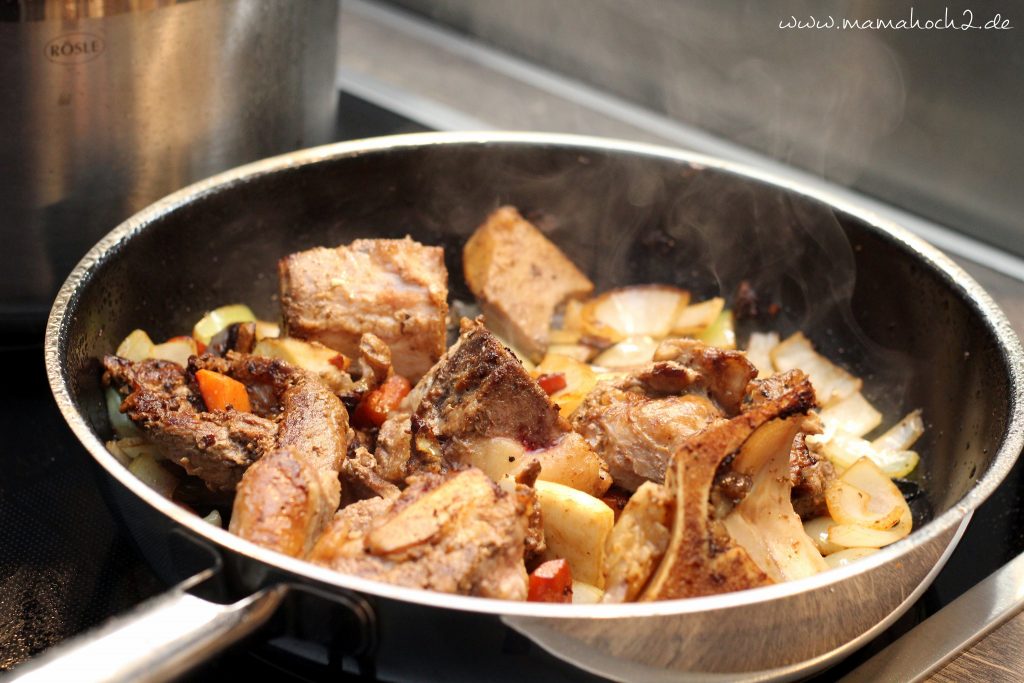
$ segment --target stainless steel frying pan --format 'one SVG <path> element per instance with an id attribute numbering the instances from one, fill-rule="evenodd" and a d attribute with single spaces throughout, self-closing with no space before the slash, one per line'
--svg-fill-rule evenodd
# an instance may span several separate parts
<path id="1" fill-rule="evenodd" d="M 759 680 L 795 678 L 825 667 L 883 630 L 914 602 L 941 568 L 975 509 L 1003 479 L 1022 448 L 1021 347 L 1002 313 L 977 284 L 942 254 L 900 228 L 846 202 L 748 168 L 676 150 L 607 140 L 558 135 L 489 133 L 416 135 L 348 142 L 285 155 L 230 171 L 171 195 L 120 225 L 89 252 L 65 283 L 51 313 L 46 338 L 46 363 L 52 390 L 70 426 L 99 466 L 108 497 L 159 574 L 178 587 L 105 628 L 26 668 L 25 677 L 172 676 L 257 627 L 278 609 L 291 610 L 294 628 L 319 634 L 331 658 L 354 663 L 385 678 L 429 677 L 436 652 L 465 649 L 458 673 L 497 681 L 516 673 L 507 642 L 511 631 L 581 670 L 620 680 Z M 135 480 L 102 446 L 109 434 L 97 360 L 137 326 L 160 338 L 186 331 L 205 309 L 244 300 L 263 316 L 276 317 L 276 259 L 314 245 L 345 243 L 357 237 L 412 235 L 421 242 L 445 245 L 453 296 L 469 298 L 461 283 L 460 245 L 491 208 L 508 203 L 519 206 L 603 288 L 633 282 L 671 282 L 702 295 L 731 294 L 742 279 L 783 307 L 772 325 L 784 333 L 802 328 L 825 352 L 865 378 L 865 393 L 892 421 L 914 406 L 923 408 L 928 430 L 919 447 L 924 458 L 912 484 L 924 492 L 913 501 L 916 529 L 910 537 L 852 565 L 795 582 L 731 594 L 670 602 L 589 606 L 513 603 L 412 590 L 346 576 L 262 549 L 201 520 Z"/>

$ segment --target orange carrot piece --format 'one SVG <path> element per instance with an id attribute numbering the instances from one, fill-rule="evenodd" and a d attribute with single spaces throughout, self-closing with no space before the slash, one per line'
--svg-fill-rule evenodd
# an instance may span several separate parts
<path id="1" fill-rule="evenodd" d="M 220 373 L 203 369 L 196 372 L 196 379 L 199 385 L 200 393 L 208 410 L 226 410 L 230 407 L 242 412 L 251 412 L 251 407 L 245 384 Z"/>
<path id="2" fill-rule="evenodd" d="M 411 391 L 411 384 L 407 379 L 399 375 L 393 375 L 378 387 L 367 393 L 358 404 L 353 414 L 353 423 L 360 427 L 381 427 L 390 412 L 398 407 L 402 400 Z"/>

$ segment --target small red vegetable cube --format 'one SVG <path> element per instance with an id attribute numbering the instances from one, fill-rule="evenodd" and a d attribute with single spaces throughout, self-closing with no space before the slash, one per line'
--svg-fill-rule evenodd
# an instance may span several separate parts
<path id="1" fill-rule="evenodd" d="M 528 601 L 566 603 L 572 602 L 572 579 L 571 570 L 566 559 L 557 559 L 545 562 L 538 566 L 529 576 Z"/>

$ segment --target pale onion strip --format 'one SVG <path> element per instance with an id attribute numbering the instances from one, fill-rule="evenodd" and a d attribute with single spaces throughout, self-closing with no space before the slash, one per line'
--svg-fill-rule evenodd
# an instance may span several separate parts
<path id="1" fill-rule="evenodd" d="M 695 337 L 709 346 L 730 350 L 736 349 L 736 341 L 733 316 L 731 310 L 724 310 L 718 317 L 713 324 Z"/>
<path id="2" fill-rule="evenodd" d="M 676 318 L 671 329 L 671 334 L 684 335 L 694 335 L 700 333 L 713 324 L 723 310 L 725 302 L 720 296 L 711 299 L 684 307 Z"/>
<path id="3" fill-rule="evenodd" d="M 604 351 L 593 359 L 594 364 L 606 368 L 626 368 L 642 366 L 648 364 L 653 360 L 654 354 L 660 342 L 649 336 L 633 336 L 622 340 Z"/>
<path id="4" fill-rule="evenodd" d="M 924 425 L 920 409 L 913 411 L 871 443 L 878 450 L 904 451 L 909 449 L 924 432 Z"/>
<path id="5" fill-rule="evenodd" d="M 907 451 L 877 450 L 872 443 L 858 437 L 853 437 L 840 432 L 830 435 L 815 435 L 807 437 L 808 443 L 829 460 L 842 472 L 850 467 L 859 459 L 865 457 L 870 459 L 883 470 L 888 477 L 895 478 L 907 476 L 915 469 L 920 459 L 915 451 Z"/>
<path id="6" fill-rule="evenodd" d="M 853 547 L 832 553 L 825 558 L 826 563 L 828 564 L 830 569 L 833 569 L 846 566 L 851 562 L 862 558 L 877 552 L 877 548 L 871 548 Z"/>
<path id="7" fill-rule="evenodd" d="M 864 398 L 862 393 L 857 391 L 844 398 L 837 401 L 821 410 L 820 415 L 825 427 L 826 434 L 840 431 L 855 437 L 861 437 L 878 427 L 882 420 L 882 414 L 877 410 Z"/>
<path id="8" fill-rule="evenodd" d="M 780 343 L 779 335 L 775 332 L 764 333 L 760 332 L 755 332 L 750 335 L 745 352 L 748 359 L 758 370 L 758 378 L 764 379 L 774 374 L 775 370 L 770 354 L 771 350 Z"/>
<path id="9" fill-rule="evenodd" d="M 810 341 L 800 332 L 796 332 L 773 349 L 770 355 L 775 368 L 782 372 L 799 369 L 807 374 L 816 392 L 819 403 L 825 406 L 842 399 L 861 389 L 862 381 L 815 351 Z"/>
<path id="10" fill-rule="evenodd" d="M 627 337 L 636 336 L 664 337 L 668 335 L 679 311 L 689 303 L 689 293 L 678 288 L 662 285 L 637 285 L 608 291 L 586 303 L 581 312 L 583 332 L 594 337 L 615 342 Z"/>
<path id="11" fill-rule="evenodd" d="M 830 542 L 828 538 L 828 529 L 836 523 L 829 517 L 818 517 L 804 522 L 804 528 L 805 532 L 811 539 L 818 551 L 825 556 L 841 551 L 842 547 Z"/>
<path id="12" fill-rule="evenodd" d="M 868 548 L 880 548 L 891 544 L 907 536 L 910 531 L 909 526 L 901 525 L 889 530 L 878 530 L 857 525 L 837 524 L 829 528 L 828 536 L 831 543 L 849 548 L 859 547 Z"/>

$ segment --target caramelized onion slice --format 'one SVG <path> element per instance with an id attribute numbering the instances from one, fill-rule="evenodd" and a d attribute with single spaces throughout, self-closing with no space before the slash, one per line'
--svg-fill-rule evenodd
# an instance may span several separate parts
<path id="1" fill-rule="evenodd" d="M 724 308 L 725 300 L 719 296 L 705 301 L 689 305 L 682 309 L 672 325 L 671 334 L 691 336 L 702 333 L 716 321 Z"/>
<path id="2" fill-rule="evenodd" d="M 911 447 L 924 432 L 924 427 L 921 410 L 917 409 L 909 414 L 879 437 L 872 442 L 872 446 L 877 450 L 905 451 Z"/>
<path id="3" fill-rule="evenodd" d="M 649 336 L 631 336 L 615 344 L 598 355 L 593 361 L 595 365 L 605 368 L 626 368 L 643 366 L 650 363 L 653 359 L 655 351 L 659 345 L 659 341 Z"/>
<path id="4" fill-rule="evenodd" d="M 681 309 L 688 304 L 690 296 L 687 291 L 664 285 L 638 285 L 611 290 L 587 302 L 579 313 L 584 333 L 591 336 L 616 342 L 628 337 L 639 336 L 664 337 L 668 335 Z"/>
<path id="5" fill-rule="evenodd" d="M 878 548 L 901 539 L 910 533 L 912 526 L 912 517 L 910 509 L 899 490 L 882 470 L 869 458 L 861 458 L 826 489 L 826 502 L 831 516 L 837 523 L 828 529 L 829 542 L 845 547 L 865 547 Z"/>
<path id="6" fill-rule="evenodd" d="M 861 392 L 857 391 L 844 398 L 837 401 L 826 407 L 821 411 L 820 415 L 825 427 L 826 434 L 841 432 L 856 437 L 860 437 L 872 431 L 881 424 L 882 416 L 863 396 Z"/>
<path id="7" fill-rule="evenodd" d="M 810 341 L 800 332 L 796 332 L 778 345 L 771 352 L 771 359 L 776 369 L 781 372 L 796 369 L 803 370 L 809 377 L 821 405 L 827 406 L 861 390 L 862 381 L 815 351 Z"/>

